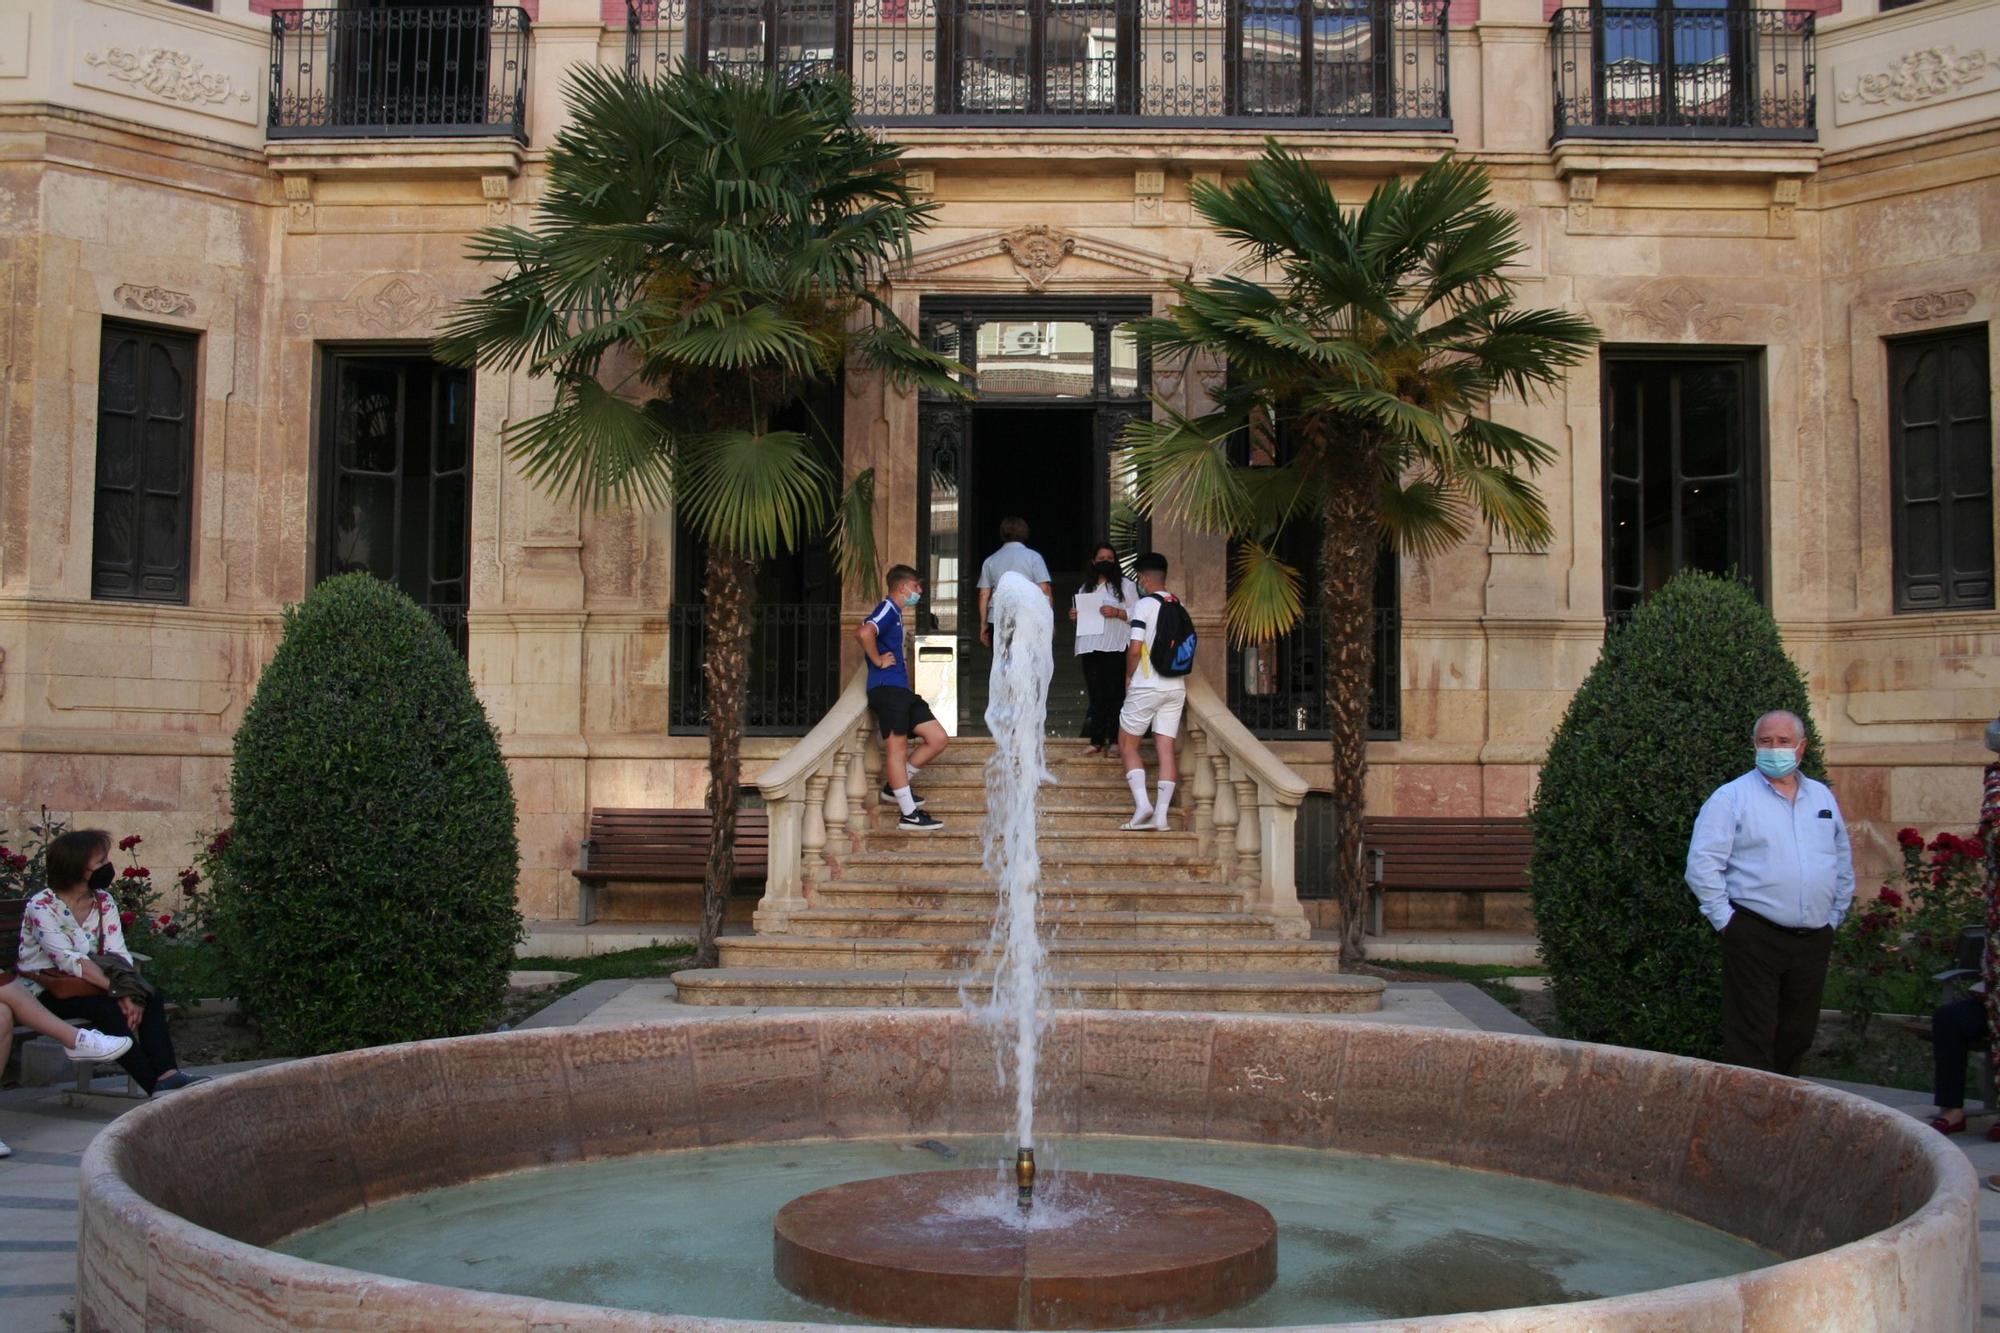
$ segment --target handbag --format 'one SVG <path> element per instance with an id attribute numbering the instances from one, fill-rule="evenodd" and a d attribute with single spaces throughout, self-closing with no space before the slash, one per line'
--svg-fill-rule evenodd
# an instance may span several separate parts
<path id="1" fill-rule="evenodd" d="M 22 973 L 26 977 L 33 980 L 50 996 L 59 999 L 91 998 L 108 995 L 107 989 L 78 976 L 71 975 L 58 969 L 45 969 Z M 104 908 L 101 902 L 97 904 L 97 953 L 104 953 Z"/>

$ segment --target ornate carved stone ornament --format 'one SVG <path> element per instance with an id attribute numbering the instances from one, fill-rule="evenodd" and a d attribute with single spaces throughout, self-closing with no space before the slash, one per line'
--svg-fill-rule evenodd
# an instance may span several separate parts
<path id="1" fill-rule="evenodd" d="M 1034 289 L 1041 290 L 1076 245 L 1075 239 L 1046 225 L 1038 224 L 1018 229 L 1001 237 L 1000 246 L 1012 259 L 1016 268 Z"/>
<path id="2" fill-rule="evenodd" d="M 1630 315 L 1663 338 L 1700 341 L 1718 341 L 1738 332 L 1743 324 L 1743 316 L 1738 312 L 1724 308 L 1692 284 L 1677 279 L 1650 285 L 1626 308 Z"/>
<path id="3" fill-rule="evenodd" d="M 113 298 L 129 309 L 145 313 L 167 316 L 193 316 L 196 312 L 196 304 L 191 295 L 155 286 L 143 286 L 124 283 L 113 290 Z"/>
<path id="4" fill-rule="evenodd" d="M 368 278 L 351 290 L 345 303 L 335 307 L 335 315 L 352 319 L 385 333 L 399 334 L 426 321 L 443 303 L 443 295 L 431 279 L 420 273 L 389 273 Z"/>
<path id="5" fill-rule="evenodd" d="M 1931 321 L 1959 314 L 1969 310 L 1976 301 L 1972 291 L 1960 290 L 1926 293 L 1897 300 L 1890 304 L 1888 313 L 1891 321 L 1900 324 L 1911 324 Z"/>
<path id="6" fill-rule="evenodd" d="M 1965 86 L 1983 78 L 1989 69 L 2000 68 L 2000 59 L 1991 58 L 1982 47 L 1960 56 L 1955 46 L 1921 48 L 1905 53 L 1883 70 L 1858 77 L 1854 88 L 1838 92 L 1841 103 L 1858 102 L 1881 106 L 1892 103 L 1917 104 L 1953 94 Z"/>
<path id="7" fill-rule="evenodd" d="M 143 47 L 128 49 L 114 46 L 101 51 L 90 51 L 83 57 L 86 64 L 110 77 L 166 101 L 190 105 L 220 105 L 230 102 L 249 103 L 250 92 L 236 87 L 232 76 L 205 71 L 199 59 L 185 52 L 165 48 Z"/>

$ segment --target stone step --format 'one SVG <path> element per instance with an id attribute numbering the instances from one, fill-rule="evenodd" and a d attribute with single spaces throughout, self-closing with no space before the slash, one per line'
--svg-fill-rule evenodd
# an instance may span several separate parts
<path id="1" fill-rule="evenodd" d="M 882 833 L 913 840 L 960 836 L 977 840 L 984 827 L 986 808 L 983 795 L 975 801 L 970 795 L 955 801 L 928 792 L 926 810 L 947 825 L 936 834 L 908 833 L 896 828 L 897 810 L 884 804 L 867 813 L 864 825 L 871 839 Z M 1117 833 L 1132 813 L 1130 797 L 1120 795 L 1071 806 L 1043 807 L 1038 813 L 1037 830 L 1043 837 Z M 1189 815 L 1177 806 L 1169 813 L 1169 832 L 1184 833 L 1192 831 Z M 1138 834 L 1142 838 L 1158 837 L 1153 834 Z"/>
<path id="2" fill-rule="evenodd" d="M 1158 882 L 1099 882 L 1048 886 L 1041 891 L 1044 911 L 1098 910 L 1103 911 L 1236 912 L 1243 909 L 1243 894 L 1233 887 L 1215 884 Z M 813 900 L 818 906 L 873 909 L 973 911 L 991 915 L 998 909 L 999 889 L 987 883 L 923 884 L 836 879 L 819 883 L 813 890 Z"/>
<path id="3" fill-rule="evenodd" d="M 1337 972 L 1341 961 L 1338 942 L 1313 940 L 1209 940 L 1141 941 L 1057 936 L 1047 942 L 1052 965 L 1057 971 L 1256 972 Z M 985 962 L 986 940 L 852 939 L 787 936 L 761 936 L 720 940 L 721 966 L 728 968 L 791 968 L 860 970 L 978 970 Z"/>
<path id="4" fill-rule="evenodd" d="M 1042 787 L 1037 798 L 1037 814 L 1044 817 L 1069 811 L 1086 811 L 1115 815 L 1114 826 L 1131 813 L 1132 801 L 1128 787 L 1120 780 L 1098 784 L 1076 784 Z M 990 803 L 982 783 L 949 784 L 933 783 L 926 773 L 914 786 L 913 791 L 925 799 L 925 808 L 940 817 L 950 813 L 973 812 L 983 814 Z M 893 818 L 898 811 L 893 803 L 878 795 L 862 804 L 864 813 L 875 813 Z M 1182 816 L 1193 807 L 1192 798 L 1177 792 L 1170 811 Z M 1149 782 L 1149 801 L 1155 789 Z"/>
<path id="5" fill-rule="evenodd" d="M 1045 939 L 1060 934 L 1091 938 L 1153 940 L 1278 939 L 1277 925 L 1267 917 L 1241 913 L 1050 910 L 1042 914 L 1041 928 Z M 991 911 L 958 911 L 938 909 L 883 909 L 815 906 L 791 916 L 790 934 L 826 938 L 872 939 L 985 940 L 991 931 L 993 918 Z"/>
<path id="6" fill-rule="evenodd" d="M 1073 854 L 1128 857 L 1134 860 L 1197 856 L 1198 839 L 1191 831 L 1171 826 L 1165 831 L 1126 831 L 1118 826 L 1131 814 L 1128 809 L 1116 815 L 1096 816 L 1105 822 L 1079 827 L 1053 828 L 1037 823 L 1037 845 L 1044 858 L 1065 857 Z M 931 856 L 943 853 L 981 855 L 986 822 L 981 814 L 958 812 L 948 819 L 944 813 L 935 814 L 945 827 L 929 831 L 907 830 L 890 821 L 869 829 L 867 853 Z"/>
<path id="7" fill-rule="evenodd" d="M 1191 855 L 1123 853 L 1091 854 L 1072 852 L 1067 846 L 1042 846 L 1041 882 L 1045 884 L 1088 883 L 1105 879 L 1157 882 L 1196 882 L 1212 880 L 1217 873 L 1215 860 Z M 839 877 L 902 883 L 986 883 L 990 878 L 977 851 L 929 850 L 917 845 L 904 850 L 873 850 L 849 854 L 840 859 Z"/>
<path id="8" fill-rule="evenodd" d="M 1379 979 L 1326 972 L 1172 972 L 1114 971 L 1059 971 L 1050 978 L 1051 995 L 1058 1007 L 1102 1009 L 1315 1013 L 1373 1013 L 1381 1009 L 1383 984 Z M 962 992 L 982 998 L 990 988 L 990 978 L 973 972 L 878 969 L 848 971 L 809 969 L 723 967 L 672 975 L 681 1002 L 700 1005 L 841 1007 L 958 1007 Z"/>

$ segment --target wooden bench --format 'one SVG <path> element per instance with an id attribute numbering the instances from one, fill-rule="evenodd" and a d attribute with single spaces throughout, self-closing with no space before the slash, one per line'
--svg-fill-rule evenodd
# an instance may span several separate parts
<path id="1" fill-rule="evenodd" d="M 1525 893 L 1528 887 L 1528 865 L 1532 850 L 1532 833 L 1526 817 L 1446 818 L 1406 817 L 1368 817 L 1363 820 L 1363 842 L 1371 873 L 1370 931 L 1378 936 L 1384 932 L 1384 892 Z"/>
<path id="2" fill-rule="evenodd" d="M 32 1029 L 17 1023 L 12 1026 L 12 1050 L 20 1065 L 22 1087 L 47 1086 L 57 1081 L 56 1070 L 73 1079 L 77 1092 L 91 1092 L 92 1081 L 100 1071 L 107 1069 L 122 1071 L 115 1061 L 91 1062 L 70 1062 L 66 1053 L 58 1057 L 62 1065 L 40 1061 L 30 1054 L 29 1044 L 43 1035 Z M 12 975 L 17 962 L 19 942 L 19 925 L 17 917 L 10 928 L 0 930 L 0 975 Z M 128 1074 L 126 1078 L 126 1095 L 138 1097 L 137 1086 Z M 80 1029 L 91 1026 L 80 1020 L 64 1020 Z M 11 1014 L 4 1020 L 12 1022 Z"/>
<path id="3" fill-rule="evenodd" d="M 596 919 L 597 890 L 606 883 L 700 883 L 704 878 L 710 845 L 711 817 L 705 809 L 594 808 L 590 815 L 588 836 L 582 845 L 582 865 L 573 873 L 579 885 L 578 924 L 587 925 Z M 735 881 L 761 882 L 767 875 L 769 852 L 769 817 L 763 808 L 745 808 L 737 811 L 735 855 Z"/>

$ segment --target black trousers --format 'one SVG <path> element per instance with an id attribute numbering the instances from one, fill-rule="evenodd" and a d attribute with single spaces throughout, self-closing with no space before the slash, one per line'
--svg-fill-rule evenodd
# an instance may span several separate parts
<path id="1" fill-rule="evenodd" d="M 1127 654 L 1123 651 L 1087 652 L 1078 654 L 1086 685 L 1088 709 L 1082 734 L 1095 745 L 1108 746 L 1116 743 L 1119 729 L 1118 719 L 1125 693 Z"/>
<path id="2" fill-rule="evenodd" d="M 1772 924 L 1738 907 L 1721 937 L 1723 1060 L 1727 1063 L 1797 1076 L 1814 1038 L 1834 932 L 1830 926 L 1802 934 Z"/>
<path id="3" fill-rule="evenodd" d="M 64 999 L 44 993 L 41 998 L 46 1007 L 61 1018 L 80 1020 L 109 1035 L 133 1037 L 133 1046 L 118 1062 L 147 1093 L 151 1094 L 159 1077 L 179 1066 L 169 1033 L 162 996 L 156 991 L 148 998 L 137 1032 L 129 1027 L 117 1002 L 106 995 Z"/>
<path id="4" fill-rule="evenodd" d="M 1932 1016 L 1935 1098 L 1940 1111 L 1964 1107 L 1968 1056 L 1974 1048 L 1985 1043 L 1988 1033 L 1985 1002 L 1981 997 L 1961 997 L 1940 1007 Z"/>

